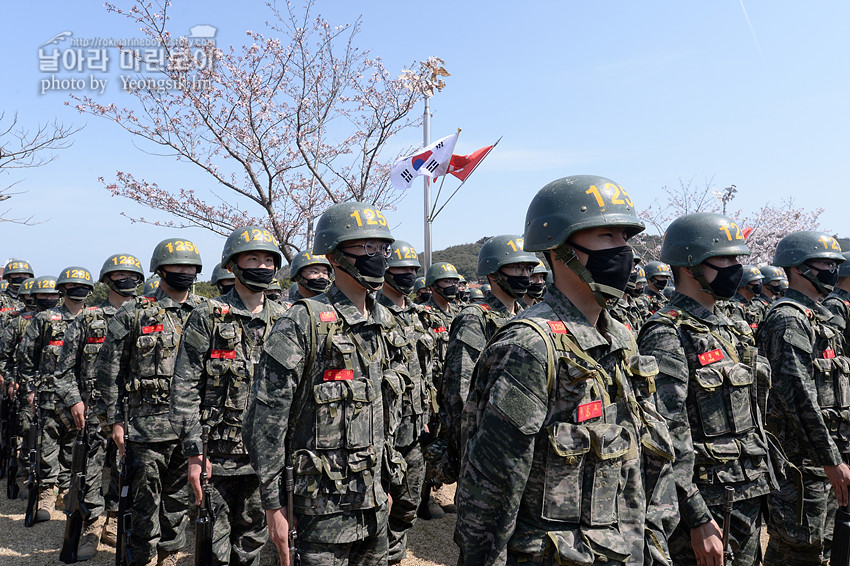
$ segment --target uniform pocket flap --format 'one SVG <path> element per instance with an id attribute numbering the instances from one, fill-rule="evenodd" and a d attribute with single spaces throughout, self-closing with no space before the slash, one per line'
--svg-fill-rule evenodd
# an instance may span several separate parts
<path id="1" fill-rule="evenodd" d="M 609 561 L 620 562 L 626 562 L 630 556 L 629 547 L 625 540 L 618 530 L 614 527 L 600 527 L 594 528 L 582 527 L 582 533 L 585 539 L 589 544 L 595 555 L 598 562 L 603 563 L 608 563 Z"/>
<path id="2" fill-rule="evenodd" d="M 587 453 L 590 449 L 590 436 L 587 427 L 560 422 L 549 428 L 549 439 L 555 453 L 559 456 L 566 458 L 579 456 Z"/>
<path id="3" fill-rule="evenodd" d="M 828 374 L 832 370 L 834 363 L 835 358 L 814 358 L 813 363 L 816 369 L 820 372 Z"/>
<path id="4" fill-rule="evenodd" d="M 347 391 L 344 384 L 346 382 L 330 382 L 328 383 L 322 383 L 314 385 L 314 399 L 317 404 L 327 404 L 333 402 L 338 402 L 344 400 L 347 394 Z"/>
<path id="5" fill-rule="evenodd" d="M 354 343 L 348 340 L 344 336 L 337 334 L 331 336 L 331 341 L 333 348 L 343 354 L 350 354 L 354 352 L 356 348 Z"/>
<path id="6" fill-rule="evenodd" d="M 697 369 L 694 373 L 694 378 L 697 384 L 703 389 L 712 391 L 722 386 L 723 382 L 723 375 L 713 367 L 706 367 Z"/>
<path id="7" fill-rule="evenodd" d="M 617 425 L 602 423 L 596 423 L 587 426 L 593 450 L 599 460 L 605 460 L 617 458 L 624 456 L 632 446 L 631 436 L 627 429 Z"/>
<path id="8" fill-rule="evenodd" d="M 671 462 L 674 460 L 673 443 L 666 422 L 658 416 L 648 413 L 644 413 L 645 431 L 641 437 L 641 444 L 649 451 Z"/>
<path id="9" fill-rule="evenodd" d="M 386 386 L 390 388 L 396 396 L 400 396 L 404 391 L 405 387 L 402 379 L 396 372 L 392 371 L 386 371 L 383 375 L 383 382 Z"/>
<path id="10" fill-rule="evenodd" d="M 842 373 L 846 374 L 850 374 L 850 358 L 843 356 L 839 356 L 834 359 L 834 364 L 839 368 Z"/>
<path id="11" fill-rule="evenodd" d="M 657 361 L 654 356 L 634 355 L 629 360 L 629 365 L 631 372 L 635 375 L 646 378 L 651 378 L 655 376 L 659 373 L 659 367 Z"/>
<path id="12" fill-rule="evenodd" d="M 238 335 L 238 331 L 236 325 L 229 323 L 226 323 L 218 325 L 217 330 L 217 334 L 222 338 L 226 340 L 231 341 L 235 339 Z"/>
<path id="13" fill-rule="evenodd" d="M 749 369 L 740 365 L 736 364 L 723 367 L 723 370 L 730 384 L 734 386 L 747 386 L 752 384 L 754 380 L 753 376 Z"/>
<path id="14" fill-rule="evenodd" d="M 347 460 L 349 470 L 355 474 L 374 467 L 376 463 L 376 454 L 374 448 L 370 446 L 370 448 L 349 453 Z"/>
<path id="15" fill-rule="evenodd" d="M 296 475 L 313 475 L 322 473 L 322 468 L 323 466 L 321 458 L 316 454 L 311 451 L 304 449 L 294 452 L 294 462 Z"/>
<path id="16" fill-rule="evenodd" d="M 725 462 L 740 459 L 741 451 L 739 444 L 733 439 L 723 439 L 717 441 L 705 444 L 706 451 L 711 458 L 719 462 Z"/>
<path id="17" fill-rule="evenodd" d="M 350 391 L 351 400 L 364 403 L 371 403 L 376 397 L 376 393 L 370 381 L 358 381 L 352 380 L 350 381 L 341 382 L 346 384 Z"/>
<path id="18" fill-rule="evenodd" d="M 341 480 L 347 478 L 348 460 L 345 452 L 336 450 L 324 451 L 321 456 L 322 464 L 325 473 L 331 480 Z"/>

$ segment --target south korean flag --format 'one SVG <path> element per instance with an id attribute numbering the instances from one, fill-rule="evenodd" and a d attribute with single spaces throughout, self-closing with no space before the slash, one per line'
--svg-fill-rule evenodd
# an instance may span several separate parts
<path id="1" fill-rule="evenodd" d="M 457 139 L 458 134 L 456 133 L 439 140 L 409 156 L 399 159 L 391 171 L 390 178 L 394 187 L 399 190 L 405 190 L 409 188 L 416 177 L 422 175 L 435 178 L 446 174 Z"/>

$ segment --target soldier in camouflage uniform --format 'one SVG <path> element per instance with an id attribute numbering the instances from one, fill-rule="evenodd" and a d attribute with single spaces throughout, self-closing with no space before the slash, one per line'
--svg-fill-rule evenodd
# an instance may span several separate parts
<path id="1" fill-rule="evenodd" d="M 204 425 L 210 426 L 207 472 L 211 486 L 211 507 L 221 510 L 215 520 L 213 532 L 213 552 L 218 564 L 246 566 L 259 564 L 260 552 L 268 537 L 264 512 L 260 499 L 259 481 L 251 466 L 242 438 L 242 425 L 255 365 L 259 360 L 263 343 L 274 324 L 285 313 L 285 308 L 276 302 L 264 299 L 264 294 L 282 260 L 277 242 L 268 230 L 258 226 L 247 226 L 234 231 L 225 242 L 221 264 L 235 275 L 235 287 L 225 295 L 202 303 L 191 313 L 185 325 L 173 376 L 169 415 L 172 426 L 183 444 L 183 450 L 189 459 L 188 477 L 199 505 L 203 497 L 201 481 L 202 451 L 201 432 Z"/>
<path id="2" fill-rule="evenodd" d="M 643 288 L 646 282 L 646 278 L 643 268 L 636 264 L 630 275 L 623 297 L 618 300 L 609 307 L 609 314 L 616 320 L 620 322 L 636 336 L 644 320 L 644 306 L 637 302 L 642 293 Z"/>
<path id="3" fill-rule="evenodd" d="M 744 265 L 742 277 L 736 294 L 730 299 L 731 307 L 731 313 L 743 320 L 755 332 L 767 311 L 763 302 L 755 299 L 761 295 L 764 278 L 759 268 L 754 265 Z"/>
<path id="4" fill-rule="evenodd" d="M 762 292 L 760 296 L 761 301 L 766 304 L 768 308 L 776 300 L 783 296 L 788 287 L 787 283 L 787 279 L 784 272 L 776 266 L 769 265 L 759 268 L 764 278 L 762 288 Z M 766 314 L 767 308 L 764 309 Z"/>
<path id="5" fill-rule="evenodd" d="M 464 276 L 460 275 L 458 283 L 458 289 L 457 298 L 455 302 L 456 306 L 460 309 L 465 305 L 469 298 L 468 283 Z"/>
<path id="6" fill-rule="evenodd" d="M 850 343 L 850 252 L 841 252 L 845 258 L 845 262 L 841 263 L 839 267 L 838 280 L 832 291 L 823 301 L 823 306 L 826 308 L 834 315 L 830 322 L 836 327 L 843 336 L 846 349 Z"/>
<path id="7" fill-rule="evenodd" d="M 780 489 L 769 496 L 768 546 L 765 557 L 765 564 L 811 565 L 828 563 L 837 505 L 848 505 L 847 486 L 850 481 L 850 469 L 847 464 L 850 452 L 850 362 L 840 334 L 831 323 L 834 315 L 817 301 L 831 290 L 838 277 L 838 264 L 846 262 L 837 241 L 823 232 L 801 231 L 786 236 L 777 244 L 773 264 L 784 268 L 790 282 L 786 296 L 773 304 L 758 332 L 759 348 L 772 365 L 773 387 L 768 402 L 766 426 L 777 438 L 787 460 L 779 481 Z"/>
<path id="8" fill-rule="evenodd" d="M 282 288 L 278 279 L 274 278 L 269 284 L 268 288 L 264 291 L 264 295 L 267 300 L 276 302 L 286 309 L 290 308 L 292 303 L 283 299 L 283 293 Z"/>
<path id="9" fill-rule="evenodd" d="M 160 275 L 154 274 L 146 280 L 142 290 L 141 296 L 148 297 L 153 297 L 156 292 L 159 288 L 161 280 Z"/>
<path id="10" fill-rule="evenodd" d="M 528 208 L 525 226 L 525 250 L 544 252 L 555 277 L 542 302 L 523 311 L 495 335 L 477 363 L 475 381 L 463 413 L 468 437 L 457 490 L 458 517 L 456 537 L 464 564 L 582 564 L 587 565 L 670 564 L 665 537 L 678 520 L 670 471 L 672 449 L 666 425 L 654 408 L 655 359 L 638 355 L 635 341 L 627 329 L 608 315 L 604 305 L 623 294 L 633 263 L 627 239 L 644 229 L 626 192 L 610 180 L 593 176 L 574 176 L 556 180 L 539 191 Z"/>
<path id="11" fill-rule="evenodd" d="M 305 251 L 298 254 L 293 260 L 290 267 L 290 277 L 297 285 L 298 296 L 293 299 L 304 298 L 312 298 L 327 291 L 331 284 L 331 265 L 323 255 Z"/>
<path id="12" fill-rule="evenodd" d="M 110 463 L 110 474 L 104 478 L 103 472 L 110 438 L 102 430 L 99 412 L 102 408 L 100 394 L 96 387 L 94 368 L 95 359 L 104 341 L 108 322 L 121 306 L 131 299 L 144 276 L 140 260 L 131 254 L 114 254 L 104 261 L 98 281 L 108 286 L 108 297 L 98 305 L 85 308 L 68 326 L 65 332 L 58 363 L 54 376 L 56 395 L 69 410 L 77 429 L 82 430 L 84 426 L 88 427 L 90 447 L 87 460 L 84 503 L 91 514 L 84 528 L 77 551 L 77 560 L 87 560 L 95 555 L 102 531 L 107 534 L 106 542 L 110 541 L 109 536 L 110 528 L 106 528 L 107 507 L 104 498 L 104 493 L 112 482 L 112 496 L 109 510 L 114 524 L 118 500 L 118 471 L 115 462 Z M 107 486 L 101 486 L 105 478 Z"/>
<path id="13" fill-rule="evenodd" d="M 644 287 L 642 299 L 647 318 L 648 318 L 667 303 L 667 297 L 664 293 L 664 291 L 670 283 L 670 279 L 673 275 L 670 271 L 670 266 L 659 261 L 650 261 L 643 270 L 646 277 L 646 287 Z"/>
<path id="14" fill-rule="evenodd" d="M 759 407 L 757 369 L 768 371 L 767 360 L 759 359 L 753 343 L 740 341 L 733 322 L 715 308 L 715 301 L 729 299 L 737 290 L 743 268 L 736 256 L 750 254 L 738 227 L 731 219 L 715 213 L 696 213 L 677 218 L 667 229 L 661 251 L 661 259 L 671 266 L 675 289 L 671 300 L 643 324 L 638 340 L 641 354 L 654 356 L 660 369 L 655 382 L 659 411 L 667 420 L 675 452 L 674 472 L 681 522 L 668 541 L 675 565 L 722 564 L 724 552 L 720 527 L 724 516 L 725 487 L 733 487 L 734 493 L 729 543 L 733 552 L 735 565 L 750 566 L 761 562 L 761 516 L 766 494 L 774 487 L 766 437 Z"/>
<path id="15" fill-rule="evenodd" d="M 184 546 L 188 504 L 187 459 L 168 419 L 171 380 L 185 323 L 192 311 L 202 301 L 190 289 L 202 267 L 200 254 L 192 242 L 179 238 L 170 238 L 159 243 L 154 249 L 149 269 L 162 278 L 153 294 L 136 298 L 122 306 L 108 324 L 106 337 L 95 363 L 96 382 L 106 409 L 106 421 L 121 455 L 125 449 L 131 450 L 135 464 L 128 482 L 131 486 L 133 519 L 129 545 L 137 564 L 175 564 L 178 550 Z M 124 414 L 124 398 L 129 403 L 129 415 Z M 123 441 L 126 426 L 129 443 L 126 448 Z"/>
<path id="16" fill-rule="evenodd" d="M 378 296 L 378 303 L 384 306 L 394 315 L 404 340 L 396 345 L 404 351 L 406 371 L 398 373 L 402 378 L 397 387 L 398 391 L 385 387 L 384 395 L 401 398 L 401 413 L 396 424 L 388 422 L 392 431 L 395 449 L 406 461 L 406 470 L 403 478 L 390 484 L 391 507 L 388 523 L 389 548 L 388 559 L 391 564 L 400 562 L 405 556 L 407 545 L 407 533 L 414 526 L 425 475 L 425 463 L 420 439 L 425 432 L 432 396 L 431 374 L 433 339 L 421 322 L 418 312 L 424 308 L 412 303 L 408 297 L 412 293 L 417 271 L 421 267 L 415 249 L 407 242 L 396 240 L 393 244 L 382 289 Z M 385 379 L 385 385 L 393 384 Z"/>
<path id="17" fill-rule="evenodd" d="M 404 359 L 389 334 L 397 331 L 393 314 L 376 302 L 374 292 L 382 286 L 393 240 L 382 212 L 365 203 L 351 201 L 331 206 L 317 221 L 313 253 L 326 255 L 334 270 L 335 282 L 326 293 L 296 302 L 276 324 L 264 345 L 244 422 L 243 439 L 260 482 L 261 497 L 271 537 L 279 553 L 282 566 L 295 563 L 288 545 L 289 511 L 297 522 L 297 549 L 302 565 L 386 564 L 388 548 L 387 527 L 388 498 L 383 473 L 385 451 L 392 448 L 385 436 L 383 382 L 389 378 L 399 379 L 390 364 Z M 287 509 L 287 494 L 284 488 L 284 467 L 294 466 L 294 509 Z"/>
<path id="18" fill-rule="evenodd" d="M 498 235 L 487 240 L 479 250 L 477 268 L 478 278 L 486 278 L 491 283 L 491 292 L 487 294 L 485 303 L 468 306 L 460 311 L 452 323 L 439 398 L 441 422 L 446 431 L 447 450 L 437 468 L 441 481 L 448 484 L 456 482 L 463 447 L 461 443 L 461 417 L 470 387 L 474 368 L 484 347 L 497 330 L 522 310 L 520 304 L 530 283 L 530 276 L 539 260 L 534 254 L 524 251 L 522 237 L 515 235 Z"/>
<path id="19" fill-rule="evenodd" d="M 415 296 L 414 302 L 418 304 L 423 304 L 429 300 L 431 295 L 430 291 L 425 284 L 425 277 L 419 277 L 415 280 L 413 292 Z"/>
<path id="20" fill-rule="evenodd" d="M 480 304 L 486 301 L 486 298 L 479 288 L 470 289 L 470 303 Z"/>
<path id="21" fill-rule="evenodd" d="M 236 280 L 236 276 L 220 263 L 214 268 L 210 282 L 211 284 L 216 286 L 222 296 L 230 292 L 234 287 Z"/>
<path id="22" fill-rule="evenodd" d="M 42 422 L 41 469 L 42 473 L 36 521 L 49 521 L 52 508 L 64 510 L 64 497 L 70 485 L 70 470 L 73 445 L 76 438 L 76 432 L 69 410 L 57 392 L 54 374 L 58 367 L 65 332 L 68 326 L 83 309 L 85 300 L 94 288 L 93 277 L 87 269 L 75 265 L 62 270 L 50 294 L 49 281 L 44 281 L 46 289 L 39 278 L 34 282 L 33 291 L 37 300 L 55 301 L 57 291 L 64 299 L 61 305 L 39 312 L 27 327 L 18 349 L 18 368 L 21 390 L 31 401 L 38 393 Z"/>
<path id="23" fill-rule="evenodd" d="M 34 271 L 28 262 L 23 260 L 13 259 L 8 261 L 4 268 L 3 275 L 3 280 L 8 283 L 7 287 L 0 295 L 0 323 L 5 324 L 6 313 L 10 313 L 21 309 L 24 306 L 18 297 L 18 291 L 22 283 L 29 278 L 34 278 Z"/>
<path id="24" fill-rule="evenodd" d="M 522 297 L 523 307 L 527 306 L 531 306 L 541 301 L 546 289 L 546 279 L 550 272 L 542 262 L 538 260 L 537 264 L 534 268 L 530 277 L 530 283 L 526 292 Z"/>

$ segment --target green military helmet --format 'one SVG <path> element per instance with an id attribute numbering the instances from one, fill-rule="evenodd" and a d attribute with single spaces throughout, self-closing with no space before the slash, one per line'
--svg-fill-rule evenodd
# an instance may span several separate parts
<path id="1" fill-rule="evenodd" d="M 645 269 L 641 265 L 636 265 L 635 269 L 636 277 L 636 283 L 642 283 L 647 284 L 647 277 Z"/>
<path id="2" fill-rule="evenodd" d="M 839 277 L 841 278 L 846 277 L 850 277 L 850 252 L 842 252 L 842 254 L 845 258 L 846 261 L 839 266 Z"/>
<path id="3" fill-rule="evenodd" d="M 202 269 L 202 261 L 197 247 L 190 241 L 178 238 L 169 238 L 160 242 L 155 248 L 152 255 L 150 265 L 150 271 L 154 274 L 161 266 L 172 265 L 191 265 L 196 266 L 198 274 Z"/>
<path id="4" fill-rule="evenodd" d="M 388 259 L 388 267 L 410 267 L 421 268 L 417 252 L 410 243 L 402 240 L 395 240 L 392 245 L 390 257 Z"/>
<path id="5" fill-rule="evenodd" d="M 491 292 L 491 286 L 488 282 L 484 284 L 480 285 L 479 289 L 485 294 Z"/>
<path id="6" fill-rule="evenodd" d="M 57 287 L 57 278 L 52 276 L 41 276 L 36 278 L 32 279 L 32 285 L 30 291 L 30 295 L 43 294 L 59 294 L 59 290 Z"/>
<path id="7" fill-rule="evenodd" d="M 470 302 L 480 302 L 485 300 L 485 296 L 483 292 L 482 292 L 480 288 L 472 288 L 469 292 L 469 298 Z"/>
<path id="8" fill-rule="evenodd" d="M 293 278 L 300 272 L 302 268 L 312 265 L 325 265 L 331 272 L 331 265 L 324 255 L 320 254 L 314 254 L 309 251 L 303 251 L 293 258 L 290 268 L 290 277 Z"/>
<path id="9" fill-rule="evenodd" d="M 542 274 L 545 276 L 549 275 L 549 270 L 542 261 L 538 261 L 538 263 L 532 271 L 532 275 L 538 274 Z"/>
<path id="10" fill-rule="evenodd" d="M 221 263 L 217 264 L 212 273 L 210 284 L 217 285 L 221 282 L 228 281 L 235 281 L 236 277 L 230 270 L 224 267 L 220 264 Z"/>
<path id="11" fill-rule="evenodd" d="M 670 266 L 660 261 L 650 261 L 643 269 L 643 276 L 648 280 L 654 277 L 673 277 L 673 271 L 671 271 Z"/>
<path id="12" fill-rule="evenodd" d="M 416 293 L 427 286 L 425 283 L 425 278 L 423 277 L 419 277 L 415 280 L 414 285 L 414 293 Z"/>
<path id="13" fill-rule="evenodd" d="M 388 223 L 382 211 L 367 203 L 355 201 L 349 201 L 333 205 L 322 214 L 317 223 L 314 237 L 313 254 L 327 254 L 337 249 L 338 245 L 343 242 L 361 239 L 381 239 L 392 243 L 394 240 L 388 227 Z"/>
<path id="14" fill-rule="evenodd" d="M 685 215 L 674 220 L 666 230 L 661 246 L 661 260 L 672 266 L 697 266 L 711 257 L 724 256 L 749 256 L 750 251 L 745 242 L 740 227 L 730 218 L 720 214 L 703 212 Z M 645 269 L 648 278 L 651 278 L 650 262 Z"/>
<path id="15" fill-rule="evenodd" d="M 143 288 L 142 295 L 149 297 L 154 295 L 159 288 L 161 280 L 160 276 L 155 274 L 146 280 Z"/>
<path id="16" fill-rule="evenodd" d="M 141 266 L 141 261 L 136 256 L 129 254 L 115 254 L 108 257 L 103 264 L 99 275 L 98 282 L 104 282 L 107 275 L 114 272 L 123 271 L 135 273 L 140 276 L 140 280 L 144 279 L 145 272 Z"/>
<path id="17" fill-rule="evenodd" d="M 9 281 L 4 279 L 0 281 L 0 293 L 4 292 L 8 289 L 9 285 Z"/>
<path id="18" fill-rule="evenodd" d="M 298 283 L 293 283 L 288 292 L 288 297 L 290 301 L 295 301 L 301 298 L 301 296 L 298 290 L 299 288 Z"/>
<path id="19" fill-rule="evenodd" d="M 743 273 L 741 281 L 738 287 L 743 287 L 757 281 L 761 281 L 765 278 L 758 267 L 754 265 L 743 265 Z"/>
<path id="20" fill-rule="evenodd" d="M 282 288 L 279 281 L 276 278 L 271 281 L 268 288 L 268 291 L 278 291 L 282 292 Z"/>
<path id="21" fill-rule="evenodd" d="M 10 259 L 5 265 L 2 278 L 7 280 L 16 275 L 23 276 L 34 277 L 34 272 L 31 266 L 27 261 L 18 259 Z"/>
<path id="22" fill-rule="evenodd" d="M 835 261 L 840 264 L 845 262 L 845 258 L 837 241 L 826 233 L 814 231 L 799 231 L 787 235 L 780 240 L 775 251 L 773 265 L 784 267 L 798 266 L 809 260 L 818 259 Z"/>
<path id="23" fill-rule="evenodd" d="M 478 277 L 484 277 L 498 272 L 501 267 L 508 264 L 523 263 L 535 265 L 539 262 L 538 258 L 532 253 L 524 251 L 524 241 L 522 237 L 515 235 L 498 235 L 487 240 L 479 250 L 477 266 Z"/>
<path id="24" fill-rule="evenodd" d="M 27 299 L 31 292 L 35 279 L 31 277 L 25 280 L 21 285 L 18 292 L 18 297 L 26 303 Z M 1 292 L 4 289 L 0 289 Z"/>
<path id="25" fill-rule="evenodd" d="M 425 285 L 431 287 L 439 280 L 444 279 L 455 279 L 459 280 L 460 276 L 453 264 L 446 262 L 437 262 L 428 267 L 425 278 Z"/>
<path id="26" fill-rule="evenodd" d="M 269 230 L 257 225 L 250 225 L 244 227 L 236 228 L 228 237 L 223 248 L 220 265 L 232 271 L 235 264 L 235 256 L 243 252 L 256 251 L 265 251 L 274 256 L 275 269 L 279 269 L 282 264 L 282 257 L 277 240 Z"/>
<path id="27" fill-rule="evenodd" d="M 70 266 L 61 271 L 56 281 L 56 286 L 60 288 L 65 284 L 76 284 L 94 287 L 94 282 L 93 277 L 90 271 L 80 266 Z"/>
<path id="28" fill-rule="evenodd" d="M 549 183 L 536 194 L 527 210 L 524 235 L 526 251 L 542 251 L 552 249 L 564 244 L 576 231 L 603 226 L 618 226 L 624 228 L 630 237 L 644 230 L 644 223 L 637 217 L 634 205 L 629 195 L 623 188 L 607 178 L 589 175 L 576 175 L 562 178 Z"/>
<path id="29" fill-rule="evenodd" d="M 765 265 L 760 268 L 760 272 L 761 272 L 764 278 L 764 283 L 770 283 L 774 281 L 781 281 L 786 279 L 785 273 L 781 268 L 771 265 Z"/>

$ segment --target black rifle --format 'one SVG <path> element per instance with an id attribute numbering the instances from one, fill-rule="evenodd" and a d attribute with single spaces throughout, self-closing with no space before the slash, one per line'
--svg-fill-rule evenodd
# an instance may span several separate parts
<path id="1" fill-rule="evenodd" d="M 37 504 L 41 487 L 41 453 L 42 417 L 40 412 L 39 397 L 39 392 L 36 387 L 34 391 L 33 408 L 33 416 L 30 428 L 30 446 L 29 457 L 30 471 L 27 484 L 28 492 L 28 502 L 27 504 L 24 523 L 26 527 L 30 527 L 34 525 L 36 521 L 37 510 Z M 38 382 L 38 376 L 35 376 L 34 384 Z"/>
<path id="2" fill-rule="evenodd" d="M 291 566 L 300 566 L 300 556 L 297 550 L 297 529 L 295 525 L 294 502 L 294 467 L 288 464 L 285 468 L 285 486 L 287 498 L 287 518 L 289 526 L 289 553 Z"/>
<path id="3" fill-rule="evenodd" d="M 203 493 L 201 503 L 198 507 L 198 515 L 195 522 L 195 549 L 194 566 L 213 566 L 213 530 L 215 515 L 211 507 L 211 490 L 208 475 L 206 470 L 207 464 L 208 442 L 210 425 L 203 425 L 201 437 L 202 443 L 202 455 L 201 478 Z"/>
<path id="4" fill-rule="evenodd" d="M 733 563 L 734 559 L 733 552 L 729 543 L 729 539 L 731 527 L 731 517 L 733 508 L 734 488 L 726 485 L 725 490 L 725 498 L 723 507 L 724 513 L 724 518 L 722 534 L 722 540 L 724 555 L 724 564 L 729 565 Z"/>
<path id="5" fill-rule="evenodd" d="M 843 506 L 838 508 L 835 519 L 830 564 L 834 566 L 850 566 L 850 513 L 847 506 Z"/>
<path id="6" fill-rule="evenodd" d="M 78 432 L 73 449 L 71 475 L 71 485 L 68 493 L 65 513 L 67 517 L 62 549 L 59 557 L 61 562 L 68 564 L 77 562 L 77 552 L 84 523 L 90 519 L 91 513 L 84 502 L 87 491 L 86 479 L 89 453 L 91 446 L 88 428 L 88 412 L 86 409 L 83 429 Z"/>
<path id="7" fill-rule="evenodd" d="M 5 478 L 7 473 L 11 447 L 9 434 L 10 430 L 10 417 L 12 398 L 5 393 L 7 387 L 4 381 L 3 390 L 0 394 L 0 479 Z"/>
<path id="8" fill-rule="evenodd" d="M 129 413 L 129 406 L 127 396 L 123 401 L 124 408 L 124 452 L 121 458 L 119 481 L 119 496 L 117 534 L 115 561 L 116 566 L 130 566 L 134 564 L 132 553 L 129 547 L 129 539 L 132 528 L 132 505 L 130 485 L 132 474 L 133 461 L 131 452 L 128 445 Z"/>
<path id="9" fill-rule="evenodd" d="M 17 482 L 17 477 L 19 469 L 19 462 L 18 458 L 19 446 L 19 442 L 18 438 L 19 432 L 19 427 L 18 423 L 20 404 L 19 398 L 16 394 L 11 400 L 9 417 L 7 426 L 9 447 L 9 455 L 6 480 L 7 482 L 6 494 L 8 499 L 17 499 L 20 492 L 20 487 Z"/>

